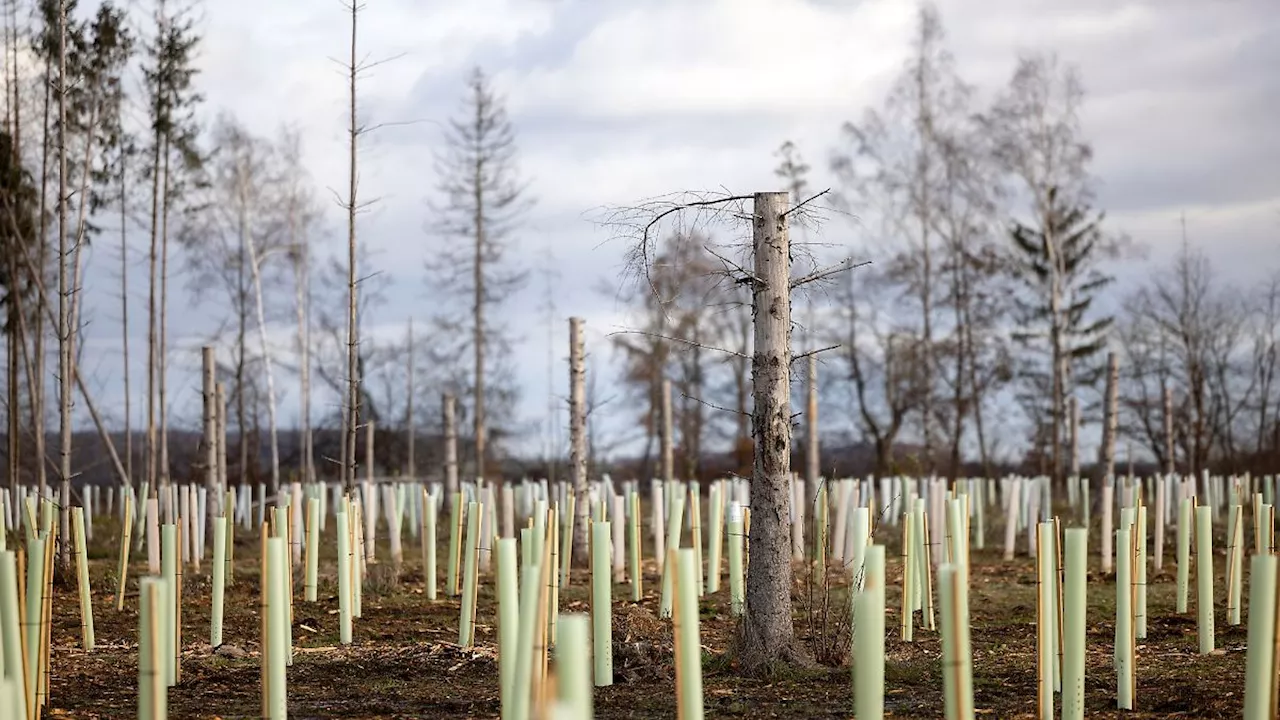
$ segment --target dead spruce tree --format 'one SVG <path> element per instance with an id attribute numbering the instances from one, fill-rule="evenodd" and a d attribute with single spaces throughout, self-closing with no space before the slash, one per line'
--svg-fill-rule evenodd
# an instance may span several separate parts
<path id="1" fill-rule="evenodd" d="M 490 79 L 477 67 L 469 77 L 461 115 L 449 121 L 444 135 L 444 148 L 436 160 L 439 200 L 432 203 L 433 218 L 429 230 L 444 239 L 434 247 L 425 266 L 441 310 L 432 317 L 436 333 L 437 363 L 453 370 L 452 382 L 458 389 L 469 388 L 473 429 L 473 478 L 485 476 L 491 414 L 508 419 L 514 409 L 517 388 L 511 375 L 511 337 L 508 330 L 489 319 L 489 313 L 522 287 L 529 274 L 508 263 L 507 255 L 512 246 L 512 234 L 531 204 L 516 164 L 515 133 L 500 96 L 495 93 Z M 468 298 L 469 308 L 448 307 L 450 298 Z M 468 349 L 473 357 L 469 383 L 463 367 Z"/>
<path id="2" fill-rule="evenodd" d="M 810 200 L 792 205 L 786 191 L 736 195 L 712 195 L 666 198 L 635 208 L 612 211 L 607 221 L 638 231 L 639 239 L 631 257 L 632 269 L 649 283 L 650 258 L 654 256 L 654 230 L 666 217 L 681 217 L 687 210 L 696 215 L 748 217 L 753 226 L 748 260 L 741 263 L 712 251 L 731 280 L 751 288 L 754 347 L 751 359 L 753 405 L 752 416 L 754 459 L 750 500 L 751 520 L 745 610 L 736 638 L 735 649 L 742 671 L 752 675 L 768 674 L 787 664 L 811 665 L 812 655 L 795 637 L 791 593 L 792 582 L 790 533 L 792 416 L 790 389 L 793 362 L 817 351 L 793 355 L 791 345 L 793 321 L 791 295 L 796 289 L 852 268 L 849 259 L 793 278 L 788 217 L 802 214 Z"/>

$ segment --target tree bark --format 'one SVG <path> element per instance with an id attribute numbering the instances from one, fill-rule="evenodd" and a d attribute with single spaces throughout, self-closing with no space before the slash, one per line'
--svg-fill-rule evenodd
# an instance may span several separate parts
<path id="1" fill-rule="evenodd" d="M 665 483 L 674 482 L 673 418 L 672 413 L 671 382 L 664 378 L 660 385 L 661 398 L 660 413 L 660 435 L 661 477 Z"/>
<path id="2" fill-rule="evenodd" d="M 256 247 L 256 243 L 248 226 L 247 207 L 251 200 L 248 196 L 248 171 L 244 170 L 239 178 L 241 197 L 240 205 L 242 242 L 247 246 L 254 293 L 255 310 L 260 344 L 263 356 L 264 374 L 267 392 L 267 404 L 271 461 L 269 493 L 274 497 L 278 496 L 280 485 L 280 462 L 276 408 L 276 398 L 271 356 L 266 327 L 260 260 Z"/>
<path id="3" fill-rule="evenodd" d="M 124 430 L 125 439 L 124 460 L 127 486 L 132 486 L 133 474 L 133 456 L 129 351 L 129 328 L 128 271 L 127 202 L 127 186 L 125 164 L 128 153 L 121 152 L 121 173 L 119 186 L 120 220 L 121 274 L 120 298 L 121 302 L 121 336 L 122 342 Z"/>
<path id="4" fill-rule="evenodd" d="M 1165 439 L 1165 471 L 1167 475 L 1172 475 L 1175 471 L 1175 464 L 1172 410 L 1173 406 L 1171 389 L 1165 386 L 1163 394 L 1163 419 Z"/>
<path id="5" fill-rule="evenodd" d="M 786 215 L 788 193 L 784 192 L 755 193 L 753 238 L 755 279 L 753 291 L 754 347 L 752 362 L 754 396 L 753 423 L 755 443 L 755 459 L 750 500 L 751 520 L 749 536 L 750 557 L 746 581 L 745 611 L 739 633 L 740 663 L 748 674 L 768 674 L 781 663 L 809 664 L 809 655 L 796 641 L 792 619 L 790 548 L 790 493 L 791 421 L 790 382 L 791 347 L 790 251 Z"/>
<path id="6" fill-rule="evenodd" d="M 298 328 L 299 363 L 301 443 L 302 447 L 300 467 L 303 483 L 315 483 L 314 453 L 310 401 L 310 283 L 309 248 L 306 240 L 299 237 L 298 200 L 296 194 L 290 197 L 291 202 L 289 224 L 295 250 L 294 259 L 296 316 Z"/>
<path id="7" fill-rule="evenodd" d="M 1079 452 L 1079 437 L 1080 415 L 1079 403 L 1076 397 L 1073 395 L 1068 398 L 1069 434 L 1070 451 L 1069 460 L 1070 476 L 1077 479 L 1080 473 Z"/>
<path id="8" fill-rule="evenodd" d="M 205 483 L 208 496 L 207 503 L 207 512 L 211 528 L 215 518 L 220 516 L 221 495 L 218 491 L 217 439 L 215 368 L 216 370 L 215 350 L 214 346 L 204 346 L 202 350 L 202 419 Z"/>
<path id="9" fill-rule="evenodd" d="M 1103 444 L 1101 450 L 1101 472 L 1104 480 L 1114 476 L 1114 469 L 1116 446 L 1118 391 L 1118 358 L 1114 352 L 1108 352 L 1108 371 L 1106 389 L 1106 403 L 1104 413 Z"/>
<path id="10" fill-rule="evenodd" d="M 448 499 L 459 491 L 458 474 L 457 436 L 455 412 L 456 400 L 452 394 L 444 394 L 443 399 L 443 417 L 445 444 L 444 452 L 445 464 L 445 488 Z"/>
<path id="11" fill-rule="evenodd" d="M 67 56 L 66 51 L 67 17 L 66 0 L 60 0 L 58 10 L 59 35 L 58 44 L 59 65 L 58 84 L 58 192 L 57 211 L 59 254 L 59 308 L 58 321 L 59 367 L 59 421 L 60 433 L 59 456 L 59 471 L 61 486 L 59 559 L 63 572 L 69 571 L 71 566 L 71 472 L 72 428 L 71 424 L 73 335 L 71 324 L 71 305 L 73 289 L 69 269 L 70 248 L 68 244 L 67 213 L 68 168 L 66 146 L 67 102 Z"/>
<path id="12" fill-rule="evenodd" d="M 806 480 L 809 487 L 817 487 L 820 474 L 820 451 L 818 427 L 817 357 L 811 354 L 807 359 L 807 382 L 806 439 Z"/>
<path id="13" fill-rule="evenodd" d="M 357 124 L 357 79 L 359 68 L 357 57 L 357 23 L 360 4 L 352 2 L 350 6 L 351 14 L 351 30 L 349 70 L 349 125 L 348 129 L 349 153 L 349 182 L 347 203 L 348 223 L 348 278 L 347 388 L 344 417 L 345 435 L 343 442 L 343 483 L 348 494 L 355 493 L 355 465 L 357 430 L 359 415 L 360 383 L 357 346 L 358 342 L 357 312 L 358 304 L 356 273 L 357 240 L 356 235 L 357 193 L 357 148 L 360 129 Z"/>
<path id="14" fill-rule="evenodd" d="M 414 414 L 415 372 L 415 362 L 413 328 L 413 323 L 411 318 L 408 327 L 408 336 L 407 340 L 408 352 L 406 411 L 406 477 L 412 480 L 416 479 L 415 444 L 416 426 Z"/>
<path id="15" fill-rule="evenodd" d="M 570 460 L 575 501 L 575 516 L 572 560 L 580 565 L 588 562 L 588 521 L 590 514 L 588 489 L 587 468 L 584 341 L 582 335 L 582 318 L 572 317 L 570 321 Z"/>

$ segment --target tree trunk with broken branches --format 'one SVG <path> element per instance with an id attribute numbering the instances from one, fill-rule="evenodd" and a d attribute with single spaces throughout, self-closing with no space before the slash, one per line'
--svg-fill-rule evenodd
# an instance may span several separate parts
<path id="1" fill-rule="evenodd" d="M 755 193 L 753 239 L 754 263 L 753 313 L 754 321 L 754 352 L 752 361 L 755 458 L 750 500 L 751 522 L 749 537 L 750 552 L 746 583 L 745 610 L 739 636 L 740 663 L 747 672 L 766 672 L 779 662 L 808 662 L 808 655 L 796 640 L 792 618 L 790 547 L 791 411 L 790 388 L 791 344 L 791 251 L 786 217 L 788 193 L 784 192 Z"/>

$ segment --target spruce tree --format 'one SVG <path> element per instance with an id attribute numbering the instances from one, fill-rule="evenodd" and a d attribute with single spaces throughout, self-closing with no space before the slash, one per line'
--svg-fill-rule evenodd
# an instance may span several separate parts
<path id="1" fill-rule="evenodd" d="M 1105 239 L 1101 230 L 1102 214 L 1093 215 L 1087 205 L 1069 205 L 1054 188 L 1050 188 L 1043 226 L 1034 226 L 1015 221 L 1011 229 L 1013 273 L 1028 291 L 1028 295 L 1015 298 L 1015 318 L 1023 329 L 1013 334 L 1014 340 L 1026 347 L 1041 347 L 1048 338 L 1049 366 L 1034 364 L 1021 370 L 1032 381 L 1021 399 L 1040 414 L 1035 420 L 1051 427 L 1054 409 L 1069 392 L 1070 385 L 1094 386 L 1100 379 L 1105 367 L 1099 362 L 1092 362 L 1106 346 L 1106 334 L 1113 323 L 1113 317 L 1091 312 L 1098 293 L 1114 280 L 1097 267 L 1104 251 Z"/>

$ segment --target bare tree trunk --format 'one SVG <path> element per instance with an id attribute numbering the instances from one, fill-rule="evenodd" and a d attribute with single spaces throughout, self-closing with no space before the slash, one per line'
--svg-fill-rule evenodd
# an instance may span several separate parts
<path id="1" fill-rule="evenodd" d="M 476 153 L 472 185 L 473 205 L 474 258 L 473 269 L 473 304 L 474 326 L 473 330 L 474 360 L 474 469 L 477 478 L 483 478 L 485 473 L 486 447 L 485 342 L 485 315 L 484 311 L 485 291 L 484 258 L 486 208 L 483 178 L 490 171 L 485 167 L 488 163 L 484 153 Z M 482 103 L 476 101 L 473 133 L 476 138 L 484 138 L 485 111 Z"/>
<path id="2" fill-rule="evenodd" d="M 747 673 L 766 673 L 780 662 L 808 662 L 807 653 L 796 641 L 792 619 L 790 548 L 790 484 L 791 426 L 790 379 L 791 347 L 790 248 L 786 216 L 788 192 L 755 193 L 753 238 L 755 278 L 753 304 L 755 341 L 752 365 L 754 396 L 755 463 L 750 500 L 749 564 L 746 581 L 745 613 L 740 628 L 740 662 Z"/>
<path id="3" fill-rule="evenodd" d="M 477 181 L 474 194 L 475 208 L 474 220 L 475 226 L 475 255 L 473 271 L 474 295 L 474 403 L 473 419 L 474 449 L 474 469 L 476 478 L 483 478 L 485 473 L 486 431 L 485 388 L 484 368 L 485 364 L 484 321 L 484 284 L 483 261 L 484 217 L 483 193 Z M 476 167 L 476 178 L 482 177 L 483 169 Z M 482 108 L 477 103 L 477 122 Z M 481 162 L 477 156 L 477 164 Z"/>
<path id="4" fill-rule="evenodd" d="M 13 302 L 8 304 L 7 363 L 6 369 L 8 410 L 7 417 L 7 443 L 8 481 L 11 497 L 15 497 L 21 469 L 20 414 L 20 382 L 19 364 L 26 345 L 26 336 L 21 331 L 18 321 L 21 316 L 20 293 L 14 293 Z M 11 3 L 5 17 L 5 60 L 12 72 L 5 71 L 6 120 L 12 140 L 14 168 L 20 166 L 22 159 L 22 147 L 20 141 L 20 112 L 19 101 L 17 29 L 17 3 Z M 16 257 L 10 255 L 6 260 L 8 275 L 15 280 L 21 277 Z M 15 241 L 22 242 L 26 239 L 14 232 Z M 20 210 L 10 216 L 21 216 Z M 1266 415 L 1265 406 L 1261 415 Z"/>
<path id="5" fill-rule="evenodd" d="M 1079 452 L 1079 437 L 1080 415 L 1079 401 L 1072 394 L 1068 399 L 1068 405 L 1069 429 L 1068 427 L 1070 449 L 1069 454 L 1069 471 L 1071 477 L 1078 478 L 1080 473 Z"/>
<path id="6" fill-rule="evenodd" d="M 52 324 L 57 325 L 47 297 L 42 296 L 37 305 L 46 312 L 37 312 L 33 334 L 33 367 L 29 374 L 33 381 L 34 389 L 32 403 L 35 469 L 40 498 L 48 498 L 45 401 L 46 395 L 44 334 L 46 325 L 46 314 L 53 320 Z M 48 158 L 50 147 L 49 117 L 52 99 L 52 69 L 46 64 L 44 83 L 45 87 L 41 160 L 41 182 L 39 216 L 39 229 L 36 267 L 30 269 L 34 281 L 43 285 L 48 264 L 48 244 L 47 196 L 49 168 Z"/>
<path id="7" fill-rule="evenodd" d="M 246 209 L 249 202 L 246 171 L 240 179 L 242 197 L 240 204 L 242 241 L 248 250 L 254 292 L 255 308 L 260 343 L 264 366 L 264 375 L 267 391 L 267 405 L 271 459 L 269 491 L 272 497 L 278 496 L 280 485 L 280 463 L 276 409 L 276 398 L 271 356 L 266 327 L 260 263 L 255 241 L 252 234 L 249 230 Z"/>
<path id="8" fill-rule="evenodd" d="M 159 246 L 160 164 L 162 129 L 158 121 L 153 134 L 151 218 L 149 255 L 148 330 L 146 440 L 146 480 L 151 498 L 158 497 L 157 476 L 156 398 L 157 332 L 157 277 Z M 157 96 L 153 110 L 157 121 L 163 110 L 163 101 Z"/>
<path id="9" fill-rule="evenodd" d="M 237 427 L 239 443 L 238 455 L 239 475 L 238 483 L 243 489 L 249 481 L 249 456 L 250 436 L 247 425 L 248 421 L 246 406 L 247 393 L 245 375 L 247 356 L 247 320 L 246 316 L 247 294 L 244 275 L 245 257 L 243 241 L 241 242 L 237 253 L 237 343 L 236 350 L 237 358 L 235 371 Z"/>
<path id="10" fill-rule="evenodd" d="M 314 450 L 311 422 L 310 391 L 310 351 L 309 324 L 310 296 L 309 247 L 306 242 L 298 240 L 296 205 L 291 212 L 290 222 L 296 250 L 294 258 L 296 311 L 298 328 L 301 431 L 302 454 L 300 468 L 303 482 L 315 483 Z"/>
<path id="11" fill-rule="evenodd" d="M 588 561 L 588 520 L 590 516 L 587 470 L 585 386 L 585 351 L 582 331 L 583 319 L 574 316 L 570 320 L 570 461 L 575 502 L 575 515 L 572 560 L 582 565 Z"/>
<path id="12" fill-rule="evenodd" d="M 349 182 L 347 204 L 348 220 L 348 305 L 347 370 L 347 393 L 345 413 L 346 421 L 343 458 L 343 482 L 348 494 L 355 491 L 356 452 L 357 430 L 359 418 L 360 384 L 357 347 L 358 343 L 357 313 L 358 305 L 356 266 L 357 160 L 357 148 L 360 129 L 357 124 L 357 78 L 359 67 L 357 59 L 357 22 L 360 5 L 353 0 L 350 5 L 351 17 L 351 31 L 349 71 Z"/>
<path id="13" fill-rule="evenodd" d="M 122 314 L 121 321 L 122 356 L 123 370 L 125 457 L 124 461 L 127 478 L 126 485 L 131 487 L 133 479 L 133 456 L 129 348 L 129 325 L 128 276 L 127 211 L 127 189 L 125 165 L 127 154 L 122 152 L 120 161 L 122 165 L 119 188 L 120 218 L 121 281 L 120 293 Z"/>
<path id="14" fill-rule="evenodd" d="M 818 427 L 818 416 L 817 359 L 815 355 L 810 355 L 807 359 L 807 373 L 808 387 L 806 419 L 806 481 L 808 486 L 816 488 L 819 482 L 820 470 L 820 451 Z"/>
<path id="15" fill-rule="evenodd" d="M 204 451 L 205 483 L 208 496 L 207 505 L 207 512 L 211 528 L 214 519 L 220 516 L 221 495 L 218 491 L 218 483 L 216 409 L 217 405 L 215 374 L 216 362 L 215 355 L 216 349 L 212 346 L 204 346 L 202 350 L 202 429 L 203 433 L 202 447 Z"/>
<path id="16" fill-rule="evenodd" d="M 167 228 L 170 195 L 169 172 L 170 139 L 166 133 L 163 144 L 161 173 L 162 181 L 161 191 L 160 268 L 159 337 L 157 351 L 157 395 L 159 426 L 159 464 L 158 471 L 161 483 L 168 488 L 171 479 L 168 446 L 167 370 L 168 363 L 167 350 L 167 316 L 168 238 Z"/>
<path id="17" fill-rule="evenodd" d="M 1118 358 L 1114 352 L 1108 352 L 1108 371 L 1106 389 L 1106 401 L 1104 414 L 1103 443 L 1101 450 L 1101 471 L 1103 479 L 1113 477 L 1115 460 L 1117 424 L 1118 388 Z"/>
<path id="18" fill-rule="evenodd" d="M 660 386 L 661 390 L 660 435 L 661 475 L 663 481 L 668 483 L 674 481 L 673 421 L 672 414 L 671 384 L 669 380 L 663 379 Z"/>
<path id="19" fill-rule="evenodd" d="M 1175 471 L 1174 439 L 1173 434 L 1172 393 L 1170 388 L 1165 387 L 1163 393 L 1163 419 L 1165 439 L 1165 471 L 1167 475 L 1172 475 Z"/>
<path id="20" fill-rule="evenodd" d="M 444 394 L 443 399 L 443 418 L 445 441 L 444 455 L 445 459 L 445 490 L 449 498 L 459 491 L 456 416 L 456 398 L 451 394 Z"/>
<path id="21" fill-rule="evenodd" d="M 406 468 L 407 478 L 416 479 L 415 446 L 416 426 L 414 414 L 415 374 L 415 361 L 413 327 L 412 319 L 410 319 L 408 327 L 408 336 L 407 341 L 408 351 L 406 414 Z"/>
<path id="22" fill-rule="evenodd" d="M 63 572 L 69 571 L 71 564 L 71 473 L 72 425 L 71 421 L 73 336 L 71 325 L 71 305 L 73 289 L 70 278 L 67 215 L 68 166 L 66 149 L 67 95 L 67 68 L 66 39 L 67 31 L 66 0 L 59 0 L 58 12 L 59 34 L 58 44 L 59 66 L 57 91 L 58 95 L 58 199 L 57 204 L 59 259 L 58 343 L 59 347 L 59 415 L 60 438 L 59 453 L 59 474 L 61 483 L 60 514 L 60 562 Z"/>
<path id="23" fill-rule="evenodd" d="M 19 331 L 15 319 L 14 304 L 9 307 L 7 342 L 7 366 L 6 370 L 8 411 L 7 416 L 7 466 L 10 497 L 16 497 L 21 465 L 20 445 L 19 441 L 20 395 L 19 361 L 20 357 L 19 345 L 25 343 L 25 339 Z M 10 258 L 10 277 L 17 277 L 12 271 L 14 264 Z"/>
<path id="24" fill-rule="evenodd" d="M 225 387 L 222 382 L 215 382 L 214 388 L 215 396 L 215 440 L 216 478 L 217 488 L 220 494 L 225 494 L 228 488 L 227 469 L 226 424 L 226 396 Z M 224 509 L 229 518 L 234 512 L 235 508 L 229 507 Z"/>

